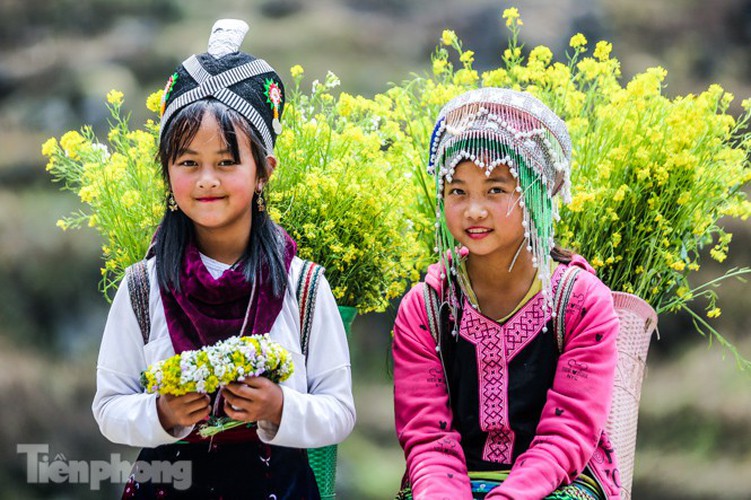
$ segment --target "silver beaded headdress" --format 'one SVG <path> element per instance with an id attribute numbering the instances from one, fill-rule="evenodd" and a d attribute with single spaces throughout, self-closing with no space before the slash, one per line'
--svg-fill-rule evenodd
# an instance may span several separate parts
<path id="1" fill-rule="evenodd" d="M 446 227 L 443 198 L 444 182 L 451 182 L 456 167 L 461 161 L 471 160 L 489 176 L 498 165 L 506 165 L 517 182 L 517 191 L 522 195 L 519 203 L 522 208 L 527 252 L 531 252 L 534 265 L 538 272 L 547 306 L 552 305 L 550 253 L 554 245 L 554 223 L 559 217 L 555 195 L 560 194 L 565 204 L 569 201 L 571 142 L 564 122 L 538 99 L 527 93 L 498 88 L 483 88 L 467 92 L 453 99 L 441 110 L 431 138 L 428 172 L 436 177 L 436 250 L 441 257 L 446 273 L 456 273 L 457 243 Z"/>

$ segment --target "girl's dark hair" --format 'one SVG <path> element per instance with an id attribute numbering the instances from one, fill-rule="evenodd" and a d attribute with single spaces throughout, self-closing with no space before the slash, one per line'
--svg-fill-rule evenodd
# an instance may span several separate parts
<path id="1" fill-rule="evenodd" d="M 205 113 L 212 113 L 219 125 L 224 140 L 234 160 L 240 162 L 239 142 L 247 137 L 255 161 L 258 179 L 266 181 L 269 177 L 270 169 L 265 153 L 265 149 L 257 134 L 248 121 L 238 113 L 214 99 L 205 99 L 188 105 L 175 114 L 165 128 L 159 147 L 158 157 L 166 185 L 170 185 L 168 168 L 189 145 L 197 133 Z M 287 278 L 287 274 L 284 260 L 285 240 L 280 227 L 271 220 L 267 211 L 259 212 L 257 205 L 258 193 L 254 193 L 251 205 L 252 221 L 249 242 L 239 262 L 243 267 L 246 279 L 250 281 L 259 276 L 262 268 L 267 268 L 273 292 L 277 298 L 282 295 Z M 157 274 L 159 286 L 166 290 L 171 287 L 180 292 L 180 271 L 185 250 L 188 243 L 194 236 L 193 222 L 180 210 L 172 211 L 165 205 L 165 213 L 155 237 L 154 250 L 157 261 Z"/>
<path id="2" fill-rule="evenodd" d="M 573 257 L 574 253 L 573 251 L 555 245 L 550 251 L 550 255 L 553 260 L 560 263 L 566 264 L 570 263 Z"/>

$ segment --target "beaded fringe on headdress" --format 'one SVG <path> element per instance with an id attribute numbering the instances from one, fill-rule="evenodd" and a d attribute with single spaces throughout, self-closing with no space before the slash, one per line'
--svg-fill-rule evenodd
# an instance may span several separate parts
<path id="1" fill-rule="evenodd" d="M 533 264 L 538 270 L 547 307 L 552 305 L 550 253 L 554 245 L 554 223 L 559 217 L 555 195 L 560 193 L 565 203 L 569 201 L 571 143 L 564 122 L 538 100 L 529 94 L 498 88 L 484 88 L 465 93 L 449 102 L 441 112 L 431 138 L 429 173 L 436 176 L 437 213 L 436 250 L 441 256 L 447 273 L 456 274 L 457 253 L 456 242 L 448 231 L 443 214 L 443 200 L 444 182 L 451 182 L 457 165 L 464 161 L 472 161 L 489 176 L 498 165 L 506 165 L 517 182 L 517 191 L 520 195 L 519 204 L 523 210 L 523 224 L 527 250 L 532 254 Z"/>

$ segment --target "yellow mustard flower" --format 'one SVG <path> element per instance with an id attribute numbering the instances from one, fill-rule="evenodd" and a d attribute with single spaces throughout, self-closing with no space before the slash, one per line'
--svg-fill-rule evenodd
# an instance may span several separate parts
<path id="1" fill-rule="evenodd" d="M 58 145 L 56 138 L 52 137 L 47 140 L 42 146 L 41 151 L 44 156 L 50 157 L 57 151 Z"/>
<path id="2" fill-rule="evenodd" d="M 530 63 L 536 62 L 544 66 L 547 66 L 553 60 L 553 54 L 549 47 L 543 45 L 539 45 L 532 49 L 529 55 L 529 59 Z"/>
<path id="3" fill-rule="evenodd" d="M 629 189 L 628 185 L 624 184 L 622 184 L 613 196 L 613 201 L 618 202 L 624 201 L 626 193 L 630 190 Z"/>
<path id="4" fill-rule="evenodd" d="M 454 75 L 454 84 L 462 86 L 467 86 L 474 85 L 479 79 L 479 75 L 475 70 L 471 70 L 463 68 L 457 71 Z"/>
<path id="5" fill-rule="evenodd" d="M 516 7 L 512 7 L 503 10 L 502 19 L 505 20 L 506 27 L 511 27 L 515 25 L 520 26 L 524 25 L 520 17 L 520 13 Z"/>
<path id="6" fill-rule="evenodd" d="M 577 49 L 581 48 L 586 47 L 587 41 L 585 36 L 581 33 L 578 33 L 571 37 L 569 44 L 571 48 Z"/>
<path id="7" fill-rule="evenodd" d="M 469 50 L 462 52 L 462 53 L 460 57 L 460 61 L 466 65 L 471 65 L 474 60 L 474 51 L 470 50 Z"/>
<path id="8" fill-rule="evenodd" d="M 121 105 L 123 101 L 124 94 L 118 90 L 113 89 L 108 92 L 106 98 L 107 102 L 112 105 Z"/>
<path id="9" fill-rule="evenodd" d="M 163 88 L 159 90 L 152 93 L 147 97 L 146 104 L 147 109 L 155 113 L 159 113 L 161 108 L 161 102 L 164 92 Z"/>
<path id="10" fill-rule="evenodd" d="M 85 141 L 84 137 L 77 131 L 68 131 L 60 139 L 60 144 L 66 155 L 74 159 L 79 159 L 79 152 Z"/>
<path id="11" fill-rule="evenodd" d="M 684 261 L 679 260 L 674 262 L 669 266 L 674 270 L 679 271 L 683 271 L 686 267 L 686 265 Z"/>
<path id="12" fill-rule="evenodd" d="M 301 65 L 297 64 L 293 66 L 292 66 L 290 70 L 290 73 L 293 79 L 297 79 L 303 76 L 304 72 L 304 68 Z"/>
<path id="13" fill-rule="evenodd" d="M 452 30 L 447 29 L 442 32 L 441 41 L 443 45 L 448 46 L 452 46 L 457 43 L 458 39 L 456 33 Z"/>
<path id="14" fill-rule="evenodd" d="M 494 70 L 483 72 L 482 77 L 482 86 L 493 86 L 502 87 L 507 85 L 508 79 L 508 75 L 505 69 L 499 68 Z"/>
<path id="15" fill-rule="evenodd" d="M 612 50 L 612 44 L 608 42 L 604 41 L 599 41 L 596 45 L 593 54 L 594 58 L 600 61 L 605 61 L 609 59 L 610 54 Z"/>
<path id="16" fill-rule="evenodd" d="M 508 48 L 504 50 L 503 55 L 504 59 L 508 60 L 513 59 L 519 58 L 521 55 L 521 47 L 515 47 L 513 48 Z M 512 69 L 519 70 L 523 70 L 525 69 L 520 67 L 516 67 Z"/>
<path id="17" fill-rule="evenodd" d="M 611 237 L 611 243 L 613 247 L 613 248 L 617 248 L 620 244 L 622 240 L 622 235 L 618 232 L 614 232 Z"/>

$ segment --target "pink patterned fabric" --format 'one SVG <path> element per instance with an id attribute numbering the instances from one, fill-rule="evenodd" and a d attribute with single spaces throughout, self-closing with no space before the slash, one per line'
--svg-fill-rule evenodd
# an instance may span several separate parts
<path id="1" fill-rule="evenodd" d="M 475 346 L 477 356 L 479 396 L 480 407 L 479 414 L 480 425 L 483 431 L 489 433 L 483 452 L 483 459 L 503 463 L 510 463 L 515 433 L 510 429 L 506 400 L 508 373 L 507 357 L 500 325 L 486 318 L 473 309 L 465 299 L 464 313 L 459 334 Z"/>
<path id="2" fill-rule="evenodd" d="M 514 444 L 514 433 L 510 426 L 506 396 L 508 391 L 508 365 L 516 354 L 522 350 L 541 330 L 550 319 L 550 312 L 543 313 L 544 299 L 540 293 L 526 304 L 508 321 L 501 325 L 481 314 L 465 299 L 461 326 L 459 330 L 460 335 L 475 346 L 477 356 L 479 396 L 480 405 L 479 412 L 481 429 L 489 434 L 483 453 L 484 460 L 500 463 L 511 463 L 511 455 Z M 552 279 L 555 284 L 560 280 L 560 266 Z"/>
<path id="3" fill-rule="evenodd" d="M 517 458 L 507 480 L 488 495 L 487 499 L 539 499 L 575 479 L 587 465 L 610 499 L 619 499 L 618 470 L 612 447 L 603 431 L 609 410 L 616 357 L 615 342 L 618 326 L 609 289 L 595 277 L 591 268 L 582 258 L 576 257 L 572 263 L 590 271 L 579 275 L 566 313 L 564 349 L 559 358 L 554 379 L 537 428 L 536 436 L 529 448 Z M 408 475 L 415 499 L 472 499 L 460 434 L 455 430 L 441 363 L 428 327 L 422 287 L 428 285 L 440 290 L 439 269 L 436 265 L 430 267 L 425 283 L 417 284 L 402 300 L 394 327 L 394 352 L 395 416 L 397 435 L 405 453 Z M 538 295 L 501 327 L 465 305 L 460 335 L 477 346 L 482 427 L 490 434 L 483 453 L 487 460 L 508 463 L 513 443 L 513 434 L 508 426 L 506 410 L 508 361 L 531 339 L 540 334 L 547 317 L 542 314 Z"/>

